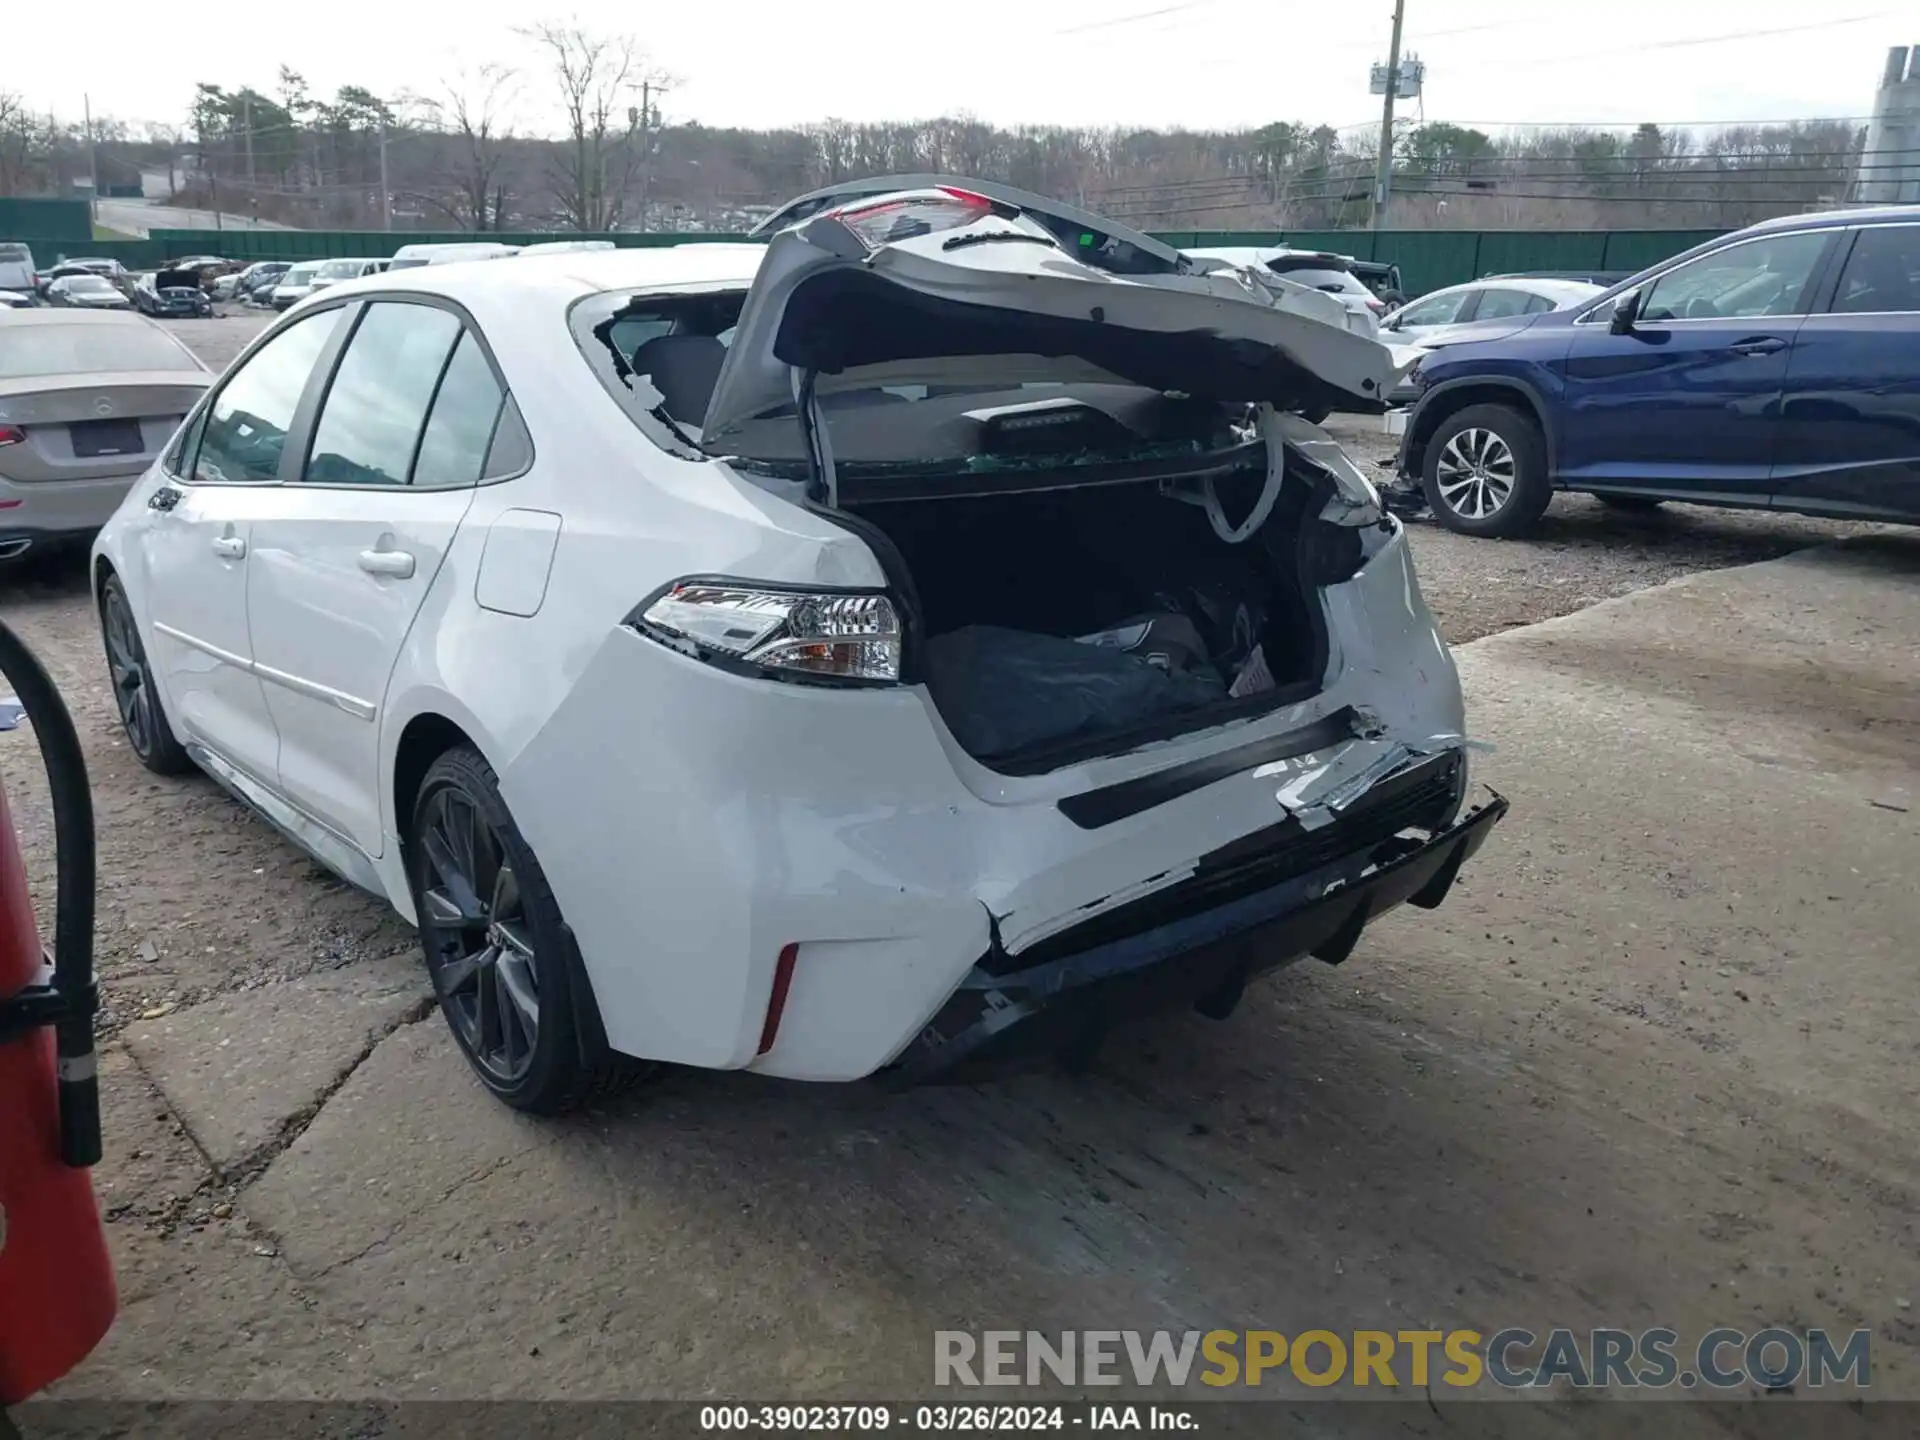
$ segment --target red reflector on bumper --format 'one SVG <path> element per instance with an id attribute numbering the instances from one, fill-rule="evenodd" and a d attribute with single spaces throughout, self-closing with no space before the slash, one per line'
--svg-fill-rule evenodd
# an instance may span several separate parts
<path id="1" fill-rule="evenodd" d="M 789 943 L 780 950 L 762 1031 L 756 1054 L 762 1056 L 771 1050 L 775 1042 L 791 983 L 798 950 L 798 943 Z"/>

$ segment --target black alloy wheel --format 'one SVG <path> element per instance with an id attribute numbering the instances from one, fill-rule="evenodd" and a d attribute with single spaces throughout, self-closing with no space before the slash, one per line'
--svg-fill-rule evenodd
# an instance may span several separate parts
<path id="1" fill-rule="evenodd" d="M 145 767 L 157 774 L 170 775 L 184 773 L 192 763 L 175 738 L 162 711 L 149 666 L 129 602 L 118 578 L 110 576 L 103 587 L 101 606 L 102 636 L 117 708 L 130 748 Z"/>
<path id="2" fill-rule="evenodd" d="M 554 1114 L 606 1093 L 638 1071 L 634 1063 L 607 1050 L 589 988 L 546 878 L 504 804 L 492 769 L 477 752 L 463 747 L 443 753 L 429 768 L 416 800 L 408 850 L 421 942 L 434 988 L 456 1042 L 483 1085 L 509 1105 L 535 1113 Z"/>

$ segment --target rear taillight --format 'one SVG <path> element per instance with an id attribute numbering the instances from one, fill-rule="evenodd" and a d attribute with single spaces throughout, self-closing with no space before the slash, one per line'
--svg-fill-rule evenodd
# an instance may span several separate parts
<path id="1" fill-rule="evenodd" d="M 901 675 L 902 637 L 898 613 L 886 594 L 785 589 L 760 583 L 715 579 L 690 579 L 677 582 L 635 611 L 627 622 L 638 632 L 708 662 L 740 666 L 775 678 L 864 683 L 896 683 Z"/>
<path id="2" fill-rule="evenodd" d="M 984 218 L 994 210 L 994 202 L 981 195 L 949 186 L 900 193 L 874 202 L 858 203 L 827 212 L 829 217 L 848 227 L 869 250 L 905 239 L 960 228 Z"/>
<path id="3" fill-rule="evenodd" d="M 1384 302 L 1376 298 L 1370 299 L 1366 302 L 1369 308 L 1377 315 L 1385 315 L 1387 307 Z"/>
<path id="4" fill-rule="evenodd" d="M 26 438 L 23 430 L 18 426 L 6 424 L 0 424 L 0 447 L 23 443 Z"/>

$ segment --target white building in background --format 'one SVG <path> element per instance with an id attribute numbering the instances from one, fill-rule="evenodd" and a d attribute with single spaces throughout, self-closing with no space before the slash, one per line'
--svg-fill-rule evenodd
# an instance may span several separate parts
<path id="1" fill-rule="evenodd" d="M 1920 45 L 1894 47 L 1889 51 L 1876 98 L 1855 183 L 1854 200 L 1868 204 L 1920 203 Z"/>

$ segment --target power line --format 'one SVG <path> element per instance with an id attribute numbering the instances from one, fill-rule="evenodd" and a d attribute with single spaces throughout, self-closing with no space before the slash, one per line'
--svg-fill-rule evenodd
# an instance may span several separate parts
<path id="1" fill-rule="evenodd" d="M 1182 2 L 1163 6 L 1155 9 L 1075 25 L 1051 32 L 1055 36 L 1067 36 L 1120 27 L 1146 20 L 1158 18 L 1218 3 L 1218 0 L 1182 0 Z"/>

